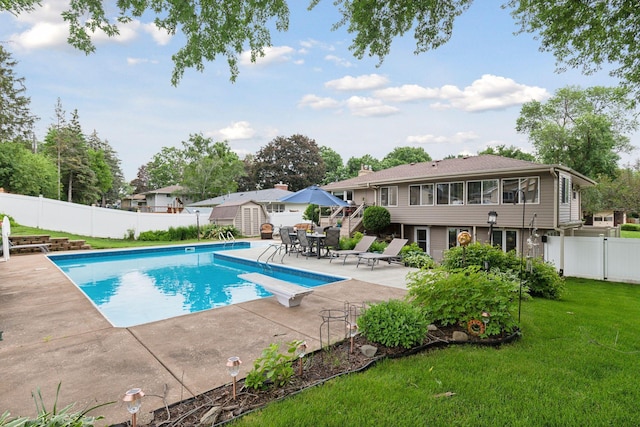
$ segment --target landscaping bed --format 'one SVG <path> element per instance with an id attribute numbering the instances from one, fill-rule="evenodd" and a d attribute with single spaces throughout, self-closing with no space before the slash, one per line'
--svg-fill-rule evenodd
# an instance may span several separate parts
<path id="1" fill-rule="evenodd" d="M 246 414 L 264 407 L 268 404 L 295 394 L 310 387 L 316 386 L 341 375 L 363 371 L 382 359 L 389 358 L 403 357 L 432 349 L 454 344 L 489 345 L 497 346 L 513 340 L 519 336 L 518 331 L 488 338 L 482 338 L 466 333 L 467 329 L 457 326 L 451 326 L 431 330 L 422 345 L 408 349 L 400 347 L 386 347 L 379 344 L 370 343 L 367 339 L 359 335 L 353 338 L 353 348 L 350 338 L 309 354 L 302 358 L 303 368 L 302 375 L 299 375 L 299 359 L 293 362 L 295 373 L 290 383 L 282 387 L 270 387 L 265 390 L 256 390 L 246 387 L 243 380 L 239 380 L 236 385 L 236 399 L 233 398 L 233 388 L 231 383 L 211 390 L 195 397 L 155 410 L 153 420 L 146 427 L 180 427 L 204 425 L 221 425 Z M 374 345 L 377 349 L 374 355 L 366 356 L 361 349 Z M 454 332 L 466 334 L 467 341 L 453 339 Z"/>

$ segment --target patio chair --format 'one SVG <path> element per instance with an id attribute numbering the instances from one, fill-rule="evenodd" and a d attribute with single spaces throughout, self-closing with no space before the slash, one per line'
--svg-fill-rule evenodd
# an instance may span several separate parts
<path id="1" fill-rule="evenodd" d="M 326 237 L 322 241 L 322 248 L 325 249 L 325 256 L 328 256 L 331 250 L 339 249 L 340 241 L 340 230 L 341 229 L 337 228 L 330 227 L 325 230 Z"/>
<path id="2" fill-rule="evenodd" d="M 351 255 L 357 256 L 363 253 L 366 253 L 376 239 L 376 236 L 363 236 L 353 249 L 347 250 L 333 250 L 329 252 L 330 262 L 335 258 L 343 257 L 343 266 L 346 262 L 347 258 Z"/>
<path id="3" fill-rule="evenodd" d="M 301 253 L 303 253 L 307 256 L 311 255 L 313 251 L 313 242 L 308 238 L 306 234 L 306 230 L 298 229 L 297 232 L 298 241 L 298 245 L 299 249 L 296 257 Z"/>
<path id="4" fill-rule="evenodd" d="M 390 264 L 392 260 L 398 259 L 400 252 L 404 246 L 408 241 L 408 239 L 400 239 L 394 238 L 385 249 L 382 254 L 370 253 L 369 252 L 358 255 L 358 259 L 357 268 L 362 260 L 366 260 L 368 265 L 370 264 L 372 270 L 375 265 L 381 260 L 386 260 Z"/>

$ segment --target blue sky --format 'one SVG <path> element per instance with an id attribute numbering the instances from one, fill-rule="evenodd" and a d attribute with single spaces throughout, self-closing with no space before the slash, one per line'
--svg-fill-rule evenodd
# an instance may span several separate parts
<path id="1" fill-rule="evenodd" d="M 538 44 L 531 35 L 513 35 L 517 28 L 508 11 L 500 8 L 501 1 L 478 1 L 456 21 L 451 41 L 436 51 L 415 55 L 412 33 L 393 42 L 391 53 L 378 68 L 378 58 L 355 59 L 348 48 L 352 40 L 346 30 L 330 31 L 339 16 L 331 0 L 325 0 L 311 12 L 306 10 L 307 1 L 290 1 L 291 16 L 289 32 L 272 34 L 272 48 L 254 65 L 242 54 L 238 80 L 231 84 L 225 58 L 206 64 L 203 73 L 188 69 L 177 88 L 170 83 L 173 64 L 170 57 L 183 45 L 181 35 L 170 37 L 154 28 L 150 17 L 127 25 L 116 39 L 96 36 L 97 52 L 88 56 L 66 45 L 67 29 L 60 16 L 64 1 L 46 1 L 36 12 L 18 17 L 0 12 L 0 40 L 19 63 L 14 72 L 25 79 L 33 113 L 40 117 L 35 134 L 41 140 L 54 120 L 54 107 L 59 97 L 68 115 L 76 108 L 85 134 L 94 130 L 118 152 L 127 182 L 135 177 L 139 166 L 146 163 L 165 146 L 180 146 L 191 134 L 200 133 L 217 141 L 225 140 L 241 157 L 257 151 L 276 137 L 300 133 L 314 139 L 318 145 L 332 147 L 344 160 L 369 154 L 380 160 L 397 146 L 420 146 L 436 160 L 451 154 L 474 154 L 490 145 L 514 145 L 531 152 L 526 136 L 515 133 L 515 123 L 523 103 L 535 99 L 544 101 L 558 89 L 567 85 L 592 86 L 614 86 L 618 83 L 604 72 L 589 77 L 573 71 L 556 75 L 554 57 L 538 51 Z M 623 163 L 634 161 L 640 154 L 623 155 Z M 633 134 L 632 143 L 639 147 L 640 138 Z"/>

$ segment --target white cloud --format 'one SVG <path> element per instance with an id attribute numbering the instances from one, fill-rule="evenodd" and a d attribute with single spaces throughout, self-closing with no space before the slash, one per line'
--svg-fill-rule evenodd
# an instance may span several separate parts
<path id="1" fill-rule="evenodd" d="M 166 45 L 171 41 L 172 35 L 165 30 L 159 28 L 153 23 L 142 24 L 142 29 L 147 33 L 152 36 L 152 37 L 157 44 L 162 46 Z"/>
<path id="2" fill-rule="evenodd" d="M 278 46 L 274 47 L 268 47 L 264 48 L 264 56 L 257 56 L 255 63 L 251 62 L 251 51 L 244 51 L 240 56 L 240 64 L 247 66 L 265 65 L 269 65 L 273 63 L 279 63 L 288 62 L 292 59 L 292 55 L 295 51 L 294 49 L 288 46 Z"/>
<path id="3" fill-rule="evenodd" d="M 335 99 L 327 97 L 323 98 L 312 94 L 308 94 L 301 99 L 298 104 L 299 107 L 303 107 L 307 106 L 313 109 L 317 110 L 324 109 L 328 109 L 340 107 L 341 103 Z"/>
<path id="4" fill-rule="evenodd" d="M 426 88 L 418 85 L 412 84 L 410 85 L 405 85 L 398 87 L 394 87 L 382 89 L 375 91 L 374 95 L 385 100 L 389 101 L 404 102 L 417 100 L 438 98 L 439 93 L 438 89 Z"/>
<path id="5" fill-rule="evenodd" d="M 396 113 L 400 110 L 395 107 L 384 105 L 380 100 L 372 98 L 353 96 L 346 101 L 346 104 L 353 115 L 365 117 L 374 116 L 388 116 Z"/>
<path id="6" fill-rule="evenodd" d="M 159 62 L 156 60 L 152 60 L 145 58 L 140 58 L 128 57 L 127 60 L 127 64 L 132 66 L 147 63 L 156 64 Z"/>
<path id="7" fill-rule="evenodd" d="M 418 135 L 412 135 L 407 137 L 406 140 L 409 143 L 413 143 L 422 145 L 435 144 L 459 144 L 478 139 L 479 137 L 474 131 L 467 131 L 465 132 L 458 132 L 451 136 L 444 136 L 442 135 L 438 136 L 430 134 Z"/>
<path id="8" fill-rule="evenodd" d="M 349 61 L 343 58 L 333 55 L 326 55 L 324 59 L 327 61 L 332 62 L 337 65 L 340 66 L 348 68 L 353 67 L 353 64 Z"/>
<path id="9" fill-rule="evenodd" d="M 20 49 L 28 50 L 49 48 L 63 46 L 67 46 L 68 27 L 62 23 L 53 23 L 44 22 L 37 23 L 27 30 L 20 33 L 11 35 L 9 39 L 14 45 Z"/>
<path id="10" fill-rule="evenodd" d="M 329 81 L 325 83 L 325 87 L 336 90 L 341 91 L 366 90 L 379 88 L 387 84 L 389 79 L 379 74 L 370 74 L 356 77 L 348 76 L 338 79 Z"/>
<path id="11" fill-rule="evenodd" d="M 219 130 L 219 134 L 226 140 L 250 139 L 256 134 L 255 130 L 251 127 L 250 123 L 246 121 L 240 121 L 236 122 L 233 122 L 227 127 Z"/>

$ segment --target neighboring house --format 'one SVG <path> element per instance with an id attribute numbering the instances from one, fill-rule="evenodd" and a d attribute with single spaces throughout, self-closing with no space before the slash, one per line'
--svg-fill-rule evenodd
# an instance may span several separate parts
<path id="1" fill-rule="evenodd" d="M 278 202 L 279 199 L 294 193 L 287 190 L 288 184 L 277 184 L 274 188 L 268 189 L 231 193 L 193 203 L 188 204 L 189 208 L 212 207 L 224 204 L 230 202 L 234 203 L 248 201 L 253 201 L 263 206 L 268 213 L 273 213 L 284 212 L 290 207 L 282 203 Z"/>
<path id="2" fill-rule="evenodd" d="M 226 226 L 231 225 L 238 229 L 243 236 L 256 236 L 260 235 L 260 225 L 267 222 L 267 213 L 264 206 L 252 200 L 238 201 L 232 201 L 213 207 L 211 214 L 208 221 L 220 226 Z"/>
<path id="3" fill-rule="evenodd" d="M 135 211 L 142 208 L 142 207 L 146 206 L 146 198 L 144 194 L 135 194 L 127 196 L 122 197 L 120 209 L 125 210 Z"/>
<path id="4" fill-rule="evenodd" d="M 460 232 L 468 231 L 476 242 L 492 242 L 507 251 L 513 249 L 520 250 L 521 244 L 527 243 L 526 252 L 530 246 L 538 246 L 538 236 L 571 234 L 572 230 L 582 226 L 580 202 L 580 189 L 594 185 L 594 181 L 564 166 L 541 164 L 491 155 L 483 155 L 403 165 L 375 172 L 368 171 L 357 177 L 323 186 L 325 190 L 335 193 L 349 194 L 357 206 L 377 205 L 386 207 L 391 214 L 391 220 L 396 235 L 417 243 L 436 260 L 441 260 L 444 250 L 457 245 L 457 237 Z M 497 221 L 489 237 L 488 212 L 497 212 Z"/>
<path id="5" fill-rule="evenodd" d="M 585 225 L 590 225 L 596 227 L 615 227 L 619 225 L 624 224 L 627 220 L 626 212 L 621 211 L 607 210 L 598 212 L 592 215 L 585 215 Z"/>
<path id="6" fill-rule="evenodd" d="M 140 207 L 140 210 L 145 212 L 160 213 L 180 213 L 184 208 L 185 204 L 192 202 L 183 195 L 183 187 L 178 185 L 170 186 L 142 193 L 145 197 L 146 201 L 146 205 Z"/>

